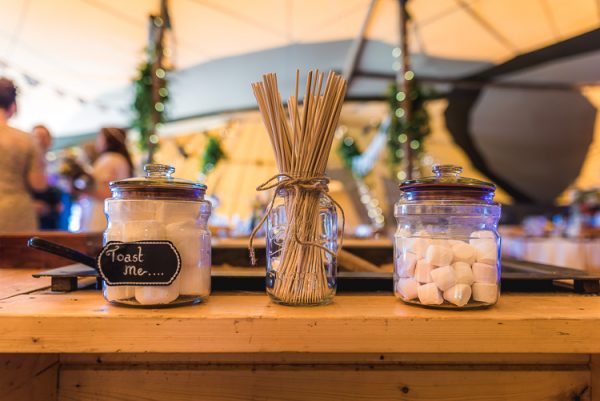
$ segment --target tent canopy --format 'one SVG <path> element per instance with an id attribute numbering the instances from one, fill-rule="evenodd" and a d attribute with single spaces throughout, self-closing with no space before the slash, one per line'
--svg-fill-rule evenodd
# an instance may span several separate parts
<path id="1" fill-rule="evenodd" d="M 0 19 L 0 63 L 3 74 L 16 79 L 21 91 L 20 112 L 15 124 L 25 129 L 38 122 L 46 123 L 61 136 L 93 131 L 102 125 L 126 124 L 130 119 L 128 85 L 143 57 L 143 49 L 147 42 L 148 15 L 158 11 L 158 0 L 70 0 L 40 1 L 17 0 L 4 3 Z M 351 41 L 358 34 L 371 0 L 240 0 L 224 2 L 215 0 L 170 0 L 171 16 L 174 27 L 171 43 L 173 62 L 179 72 L 174 74 L 171 118 L 178 118 L 251 105 L 248 84 L 263 72 L 274 70 L 291 76 L 297 66 L 343 69 Z M 509 0 L 410 0 L 408 6 L 412 20 L 410 49 L 414 56 L 413 68 L 417 76 L 433 76 L 442 80 L 467 77 L 520 55 L 596 28 L 600 20 L 599 4 L 594 0 L 549 0 L 531 1 Z M 366 36 L 370 40 L 359 68 L 387 74 L 394 74 L 391 50 L 398 41 L 398 4 L 396 0 L 377 0 Z M 385 87 L 381 79 L 357 79 L 350 91 L 358 97 L 380 94 Z M 222 70 L 218 61 L 231 64 Z M 242 54 L 251 54 L 246 58 L 237 58 Z"/>

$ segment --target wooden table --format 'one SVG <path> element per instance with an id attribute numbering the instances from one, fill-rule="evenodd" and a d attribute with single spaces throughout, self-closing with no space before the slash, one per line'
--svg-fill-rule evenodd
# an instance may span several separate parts
<path id="1" fill-rule="evenodd" d="M 171 309 L 133 309 L 107 305 L 98 291 L 86 290 L 57 295 L 44 290 L 50 281 L 29 279 L 30 270 L 2 269 L 0 273 L 0 359 L 0 400 L 63 400 L 125 401 L 142 400 L 436 400 L 600 400 L 600 296 L 505 294 L 493 309 L 474 311 L 437 311 L 406 306 L 389 295 L 339 295 L 331 306 L 310 308 L 292 308 L 274 305 L 263 294 L 214 294 L 205 304 Z"/>

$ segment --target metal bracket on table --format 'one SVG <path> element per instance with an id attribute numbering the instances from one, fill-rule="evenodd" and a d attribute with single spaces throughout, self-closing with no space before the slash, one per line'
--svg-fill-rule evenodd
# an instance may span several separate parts
<path id="1" fill-rule="evenodd" d="M 77 290 L 79 288 L 80 278 L 85 278 L 92 277 L 96 278 L 96 287 L 101 289 L 101 279 L 98 275 L 96 270 L 88 266 L 81 264 L 73 264 L 31 275 L 36 278 L 45 277 L 51 277 L 51 290 L 57 292 L 68 292 Z"/>

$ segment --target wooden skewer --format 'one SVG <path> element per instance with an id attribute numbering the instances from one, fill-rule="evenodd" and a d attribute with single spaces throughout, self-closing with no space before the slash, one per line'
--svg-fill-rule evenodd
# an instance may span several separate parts
<path id="1" fill-rule="evenodd" d="M 279 93 L 276 74 L 265 74 L 262 81 L 251 85 L 273 148 L 279 172 L 301 178 L 309 178 L 320 177 L 324 175 L 346 89 L 346 81 L 338 75 L 332 72 L 328 74 L 323 88 L 325 74 L 317 70 L 308 72 L 305 89 L 304 100 L 301 110 L 298 104 L 298 92 L 300 76 L 297 69 L 294 97 L 288 97 L 288 118 Z M 277 270 L 274 286 L 270 291 L 281 302 L 292 304 L 315 304 L 326 302 L 334 293 L 328 282 L 328 270 L 334 269 L 336 261 L 330 254 L 317 247 L 303 244 L 320 244 L 322 231 L 320 196 L 321 192 L 301 190 L 293 188 L 283 195 L 287 219 L 286 233 L 280 251 L 280 264 Z M 329 233 L 335 237 L 337 233 Z"/>

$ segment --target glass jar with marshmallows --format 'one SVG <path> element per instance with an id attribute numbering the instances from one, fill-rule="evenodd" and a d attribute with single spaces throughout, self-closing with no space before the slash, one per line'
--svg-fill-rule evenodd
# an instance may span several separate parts
<path id="1" fill-rule="evenodd" d="M 133 306 L 147 307 L 170 306 L 200 302 L 209 296 L 211 287 L 211 238 L 207 223 L 211 212 L 211 203 L 204 199 L 206 185 L 172 177 L 175 168 L 166 165 L 150 164 L 145 166 L 146 176 L 127 179 L 110 183 L 112 197 L 105 201 L 105 211 L 109 223 L 104 234 L 104 247 L 98 258 L 99 270 L 104 280 L 103 295 L 110 303 Z"/>
<path id="2" fill-rule="evenodd" d="M 497 229 L 502 207 L 494 201 L 495 185 L 475 179 L 461 177 L 462 168 L 450 165 L 437 165 L 433 167 L 434 176 L 403 182 L 400 186 L 401 196 L 395 207 L 395 216 L 398 224 L 394 244 L 394 294 L 408 304 L 439 308 L 474 308 L 494 305 L 498 300 L 500 292 L 500 238 Z"/>

